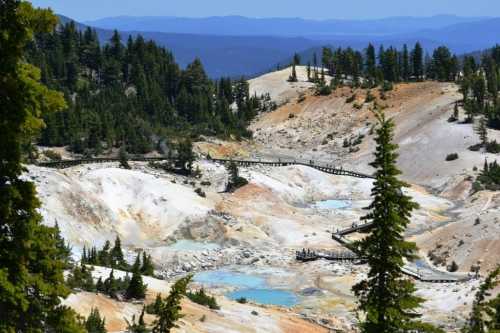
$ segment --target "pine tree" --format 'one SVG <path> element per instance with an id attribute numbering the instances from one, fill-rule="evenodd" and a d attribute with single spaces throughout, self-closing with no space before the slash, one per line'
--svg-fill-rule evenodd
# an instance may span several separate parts
<path id="1" fill-rule="evenodd" d="M 65 268 L 69 268 L 72 264 L 71 253 L 71 248 L 69 244 L 67 244 L 63 237 L 62 237 L 60 229 L 58 224 L 56 220 L 56 223 L 54 229 L 55 234 L 56 246 L 59 251 L 59 256 L 58 254 L 57 259 L 61 261 L 65 264 Z"/>
<path id="2" fill-rule="evenodd" d="M 124 257 L 121 246 L 121 241 L 119 236 L 117 236 L 115 240 L 114 246 L 111 251 L 110 253 L 111 265 L 112 268 L 116 268 L 124 270 L 128 270 L 128 266 L 124 258 Z"/>
<path id="3" fill-rule="evenodd" d="M 488 144 L 488 136 L 487 121 L 486 117 L 482 116 L 479 121 L 478 125 L 476 129 L 476 132 L 479 136 L 481 141 L 481 145 L 486 148 Z"/>
<path id="4" fill-rule="evenodd" d="M 192 281 L 192 276 L 190 275 L 177 281 L 172 287 L 169 296 L 165 300 L 162 308 L 159 314 L 159 318 L 154 323 L 153 333 L 170 333 L 172 328 L 177 327 L 176 322 L 184 316 L 181 313 L 182 307 L 181 309 L 180 303 L 182 299 L 186 294 L 188 284 Z"/>
<path id="5" fill-rule="evenodd" d="M 191 140 L 188 138 L 183 140 L 178 143 L 177 150 L 177 164 L 181 169 L 181 171 L 187 175 L 191 175 L 193 162 L 195 161 L 195 156 L 193 152 L 193 145 Z"/>
<path id="6" fill-rule="evenodd" d="M 239 176 L 239 171 L 237 165 L 234 161 L 231 161 L 228 165 L 227 167 L 229 175 L 229 180 L 226 189 L 227 192 L 231 192 L 249 183 L 248 182 L 245 178 Z"/>
<path id="7" fill-rule="evenodd" d="M 61 110 L 65 105 L 62 95 L 49 89 L 40 83 L 41 75 L 40 70 L 24 62 L 24 52 L 34 33 L 50 32 L 56 25 L 56 16 L 49 10 L 34 9 L 30 3 L 13 0 L 1 0 L 0 5 L 0 139 L 0 322 L 0 332 L 83 332 L 84 330 L 76 321 L 74 312 L 61 305 L 61 299 L 69 295 L 69 289 L 65 286 L 63 274 L 64 262 L 58 258 L 61 253 L 57 246 L 55 230 L 41 225 L 42 217 L 37 211 L 40 206 L 34 185 L 21 177 L 24 169 L 21 163 L 23 142 L 27 142 L 43 126 L 40 114 Z"/>
<path id="8" fill-rule="evenodd" d="M 102 318 L 98 309 L 96 308 L 92 308 L 91 312 L 85 322 L 85 327 L 88 333 L 105 333 L 107 332 L 105 328 L 105 318 Z"/>
<path id="9" fill-rule="evenodd" d="M 402 78 L 405 82 L 409 81 L 410 75 L 410 59 L 407 45 L 405 43 L 403 47 L 402 62 Z"/>
<path id="10" fill-rule="evenodd" d="M 150 304 L 146 307 L 147 312 L 150 314 L 159 315 L 164 305 L 162 298 L 160 294 L 157 294 L 156 298 L 154 303 Z"/>
<path id="11" fill-rule="evenodd" d="M 142 276 L 140 272 L 140 258 L 138 254 L 137 258 L 136 263 L 133 268 L 133 274 L 125 294 L 126 299 L 145 299 L 145 294 L 147 287 L 143 282 Z"/>
<path id="12" fill-rule="evenodd" d="M 471 314 L 467 324 L 462 331 L 464 333 L 494 333 L 500 331 L 500 294 L 494 297 L 491 297 L 491 291 L 500 285 L 500 267 L 491 272 L 480 287 L 474 300 Z"/>
<path id="13" fill-rule="evenodd" d="M 104 245 L 103 249 L 98 252 L 96 250 L 94 246 L 93 250 L 95 254 L 96 253 L 97 264 L 106 267 L 110 267 L 111 265 L 111 257 L 110 255 L 111 245 L 108 239 Z"/>
<path id="14" fill-rule="evenodd" d="M 373 333 L 409 332 L 414 326 L 412 311 L 416 309 L 423 300 L 413 295 L 415 291 L 415 287 L 412 281 L 403 278 L 402 270 L 405 259 L 413 259 L 416 248 L 415 243 L 406 242 L 403 237 L 405 229 L 410 222 L 411 212 L 419 206 L 402 192 L 402 188 L 409 186 L 396 177 L 402 173 L 396 168 L 397 152 L 397 145 L 392 143 L 394 135 L 394 122 L 386 119 L 384 113 L 376 113 L 380 128 L 377 129 L 375 161 L 370 164 L 376 169 L 374 186 L 372 190 L 373 201 L 368 208 L 371 212 L 362 219 L 373 223 L 373 232 L 364 239 L 355 243 L 354 248 L 359 254 L 367 259 L 370 269 L 367 279 L 357 284 L 353 288 L 354 293 L 358 297 L 359 309 L 367 315 L 361 325 L 361 331 Z"/>
<path id="15" fill-rule="evenodd" d="M 292 70 L 291 74 L 288 79 L 288 82 L 296 82 L 299 80 L 297 79 L 296 66 L 294 62 L 292 65 Z"/>
<path id="16" fill-rule="evenodd" d="M 412 61 L 413 75 L 419 81 L 423 79 L 424 71 L 424 70 L 423 48 L 419 42 L 417 42 L 412 52 Z"/>
<path id="17" fill-rule="evenodd" d="M 125 169 L 131 169 L 131 168 L 128 162 L 128 155 L 125 147 L 121 147 L 119 151 L 120 168 L 121 167 Z"/>
<path id="18" fill-rule="evenodd" d="M 142 255 L 142 265 L 140 269 L 140 270 L 143 275 L 150 276 L 154 277 L 154 268 L 152 260 L 151 255 L 146 254 L 145 250 Z"/>
<path id="19" fill-rule="evenodd" d="M 146 327 L 146 325 L 144 319 L 145 311 L 145 310 L 144 306 L 140 315 L 137 324 L 135 318 L 135 314 L 132 319 L 132 323 L 127 323 L 127 333 L 147 333 L 151 331 Z"/>
<path id="20" fill-rule="evenodd" d="M 366 71 L 366 75 L 373 85 L 376 78 L 376 54 L 374 46 L 370 43 L 367 48 L 366 51 L 366 65 L 365 63 Z"/>

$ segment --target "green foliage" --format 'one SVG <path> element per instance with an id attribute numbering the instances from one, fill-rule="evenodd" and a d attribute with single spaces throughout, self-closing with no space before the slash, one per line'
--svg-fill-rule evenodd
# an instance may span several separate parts
<path id="1" fill-rule="evenodd" d="M 152 260 L 151 255 L 149 255 L 145 252 L 143 252 L 142 255 L 142 264 L 140 270 L 141 274 L 144 275 L 153 277 L 154 275 L 154 268 Z"/>
<path id="2" fill-rule="evenodd" d="M 157 294 L 156 298 L 154 303 L 148 304 L 145 309 L 148 314 L 150 314 L 159 315 L 164 305 L 163 301 L 160 294 Z"/>
<path id="3" fill-rule="evenodd" d="M 186 294 L 186 290 L 188 285 L 192 280 L 192 276 L 190 275 L 177 281 L 172 287 L 169 295 L 164 301 L 163 306 L 159 314 L 159 318 L 154 323 L 153 333 L 170 333 L 171 329 L 177 327 L 176 322 L 184 316 L 181 313 L 182 307 L 181 309 L 180 303 L 182 299 Z"/>
<path id="4" fill-rule="evenodd" d="M 55 236 L 56 246 L 59 252 L 57 256 L 57 259 L 63 262 L 65 267 L 63 268 L 69 268 L 72 266 L 73 262 L 71 257 L 71 253 L 72 251 L 70 246 L 64 239 L 61 234 L 61 232 L 57 220 L 54 229 Z"/>
<path id="5" fill-rule="evenodd" d="M 353 248 L 362 256 L 366 258 L 370 268 L 367 278 L 354 286 L 353 291 L 358 298 L 359 308 L 366 316 L 360 325 L 362 332 L 384 333 L 399 332 L 410 332 L 415 322 L 412 313 L 424 300 L 414 295 L 415 287 L 412 281 L 404 278 L 402 271 L 405 259 L 410 260 L 415 258 L 416 244 L 404 240 L 404 231 L 409 223 L 412 211 L 419 206 L 402 192 L 402 188 L 409 186 L 397 178 L 402 173 L 397 169 L 396 162 L 398 155 L 396 151 L 398 147 L 392 143 L 394 138 L 394 124 L 392 120 L 387 120 L 383 113 L 377 113 L 379 126 L 375 140 L 377 144 L 375 159 L 371 164 L 376 170 L 374 186 L 372 190 L 373 201 L 369 207 L 370 213 L 361 219 L 374 223 L 373 232 L 364 239 L 354 243 Z"/>
<path id="6" fill-rule="evenodd" d="M 489 164 L 486 160 L 483 169 L 477 179 L 478 186 L 475 190 L 480 190 L 485 189 L 495 191 L 500 190 L 500 165 L 495 161 Z"/>
<path id="7" fill-rule="evenodd" d="M 35 33 L 44 33 L 52 30 L 56 23 L 56 18 L 50 10 L 36 10 L 27 2 L 5 0 L 0 2 L 0 120 L 0 233 L 0 332 L 84 332 L 83 327 L 77 322 L 75 313 L 61 305 L 61 299 L 67 296 L 69 291 L 64 282 L 63 271 L 66 264 L 61 258 L 65 256 L 58 246 L 59 241 L 55 228 L 50 228 L 41 224 L 42 218 L 37 210 L 40 206 L 34 185 L 20 177 L 24 169 L 21 163 L 23 146 L 30 145 L 32 138 L 43 125 L 40 115 L 60 110 L 65 106 L 62 95 L 49 89 L 40 82 L 41 74 L 40 70 L 24 62 L 24 52 L 26 45 L 32 38 Z"/>
<path id="8" fill-rule="evenodd" d="M 213 310 L 218 310 L 221 308 L 220 307 L 217 303 L 216 299 L 212 296 L 210 296 L 206 294 L 204 289 L 203 288 L 193 293 L 189 291 L 186 295 L 192 302 L 208 307 Z"/>
<path id="9" fill-rule="evenodd" d="M 85 248 L 84 246 L 81 260 L 83 264 L 94 265 L 113 268 L 125 271 L 130 271 L 130 267 L 124 258 L 123 252 L 121 246 L 121 239 L 117 236 L 115 240 L 113 248 L 111 248 L 111 244 L 108 240 L 100 251 L 93 247 L 90 249 Z"/>
<path id="10" fill-rule="evenodd" d="M 132 319 L 132 323 L 127 323 L 127 333 L 147 333 L 152 332 L 146 326 L 144 319 L 145 312 L 145 308 L 143 308 L 138 320 L 137 324 L 136 321 L 135 314 Z"/>
<path id="11" fill-rule="evenodd" d="M 229 174 L 229 180 L 226 189 L 227 192 L 233 192 L 239 188 L 244 186 L 248 184 L 248 181 L 244 178 L 239 176 L 239 171 L 237 165 L 234 161 L 231 161 L 227 167 Z"/>
<path id="12" fill-rule="evenodd" d="M 137 258 L 136 263 L 133 268 L 132 277 L 128 286 L 126 290 L 125 295 L 126 299 L 145 299 L 145 294 L 147 287 L 143 282 L 142 276 L 140 270 L 140 257 L 138 254 Z"/>
<path id="13" fill-rule="evenodd" d="M 476 129 L 476 133 L 479 135 L 481 143 L 483 147 L 486 147 L 488 143 L 488 138 L 487 121 L 485 117 L 481 117 L 479 121 Z"/>
<path id="14" fill-rule="evenodd" d="M 470 317 L 467 324 L 462 331 L 464 333 L 495 333 L 500 332 L 500 294 L 493 297 L 490 292 L 500 285 L 500 267 L 491 272 L 479 289 L 476 295 Z"/>
<path id="15" fill-rule="evenodd" d="M 92 308 L 91 312 L 85 322 L 85 327 L 88 333 L 105 333 L 107 332 L 105 328 L 105 318 L 101 317 L 99 310 L 96 308 Z"/>
<path id="16" fill-rule="evenodd" d="M 151 151 L 161 139 L 167 136 L 180 137 L 202 135 L 214 135 L 226 138 L 233 136 L 237 138 L 252 136 L 246 129 L 247 124 L 263 107 L 262 97 L 250 96 L 246 81 L 224 78 L 215 83 L 207 77 L 200 60 L 196 59 L 183 70 L 177 65 L 171 52 L 140 36 L 124 41 L 116 31 L 110 41 L 99 42 L 96 32 L 89 28 L 80 32 L 74 22 L 63 25 L 55 31 L 49 30 L 36 35 L 36 40 L 28 46 L 28 60 L 42 69 L 42 78 L 44 83 L 65 93 L 68 106 L 64 112 L 43 116 L 47 126 L 43 131 L 40 140 L 43 145 L 52 146 L 69 145 L 74 152 L 93 156 L 105 148 L 127 146 L 129 153 L 142 154 Z M 238 111 L 233 113 L 231 105 L 235 101 Z"/>
<path id="17" fill-rule="evenodd" d="M 195 160 L 195 156 L 193 150 L 193 145 L 191 140 L 188 137 L 187 139 L 180 141 L 177 146 L 177 166 L 183 174 L 191 175 L 193 168 L 193 163 Z"/>
<path id="18" fill-rule="evenodd" d="M 127 295 L 126 293 L 130 286 L 131 280 L 128 274 L 123 279 L 119 278 L 118 279 L 114 277 L 114 270 L 111 270 L 110 274 L 103 282 L 100 277 L 96 284 L 96 291 L 105 294 L 114 299 L 119 299 Z"/>
<path id="19" fill-rule="evenodd" d="M 92 292 L 96 291 L 96 286 L 93 279 L 92 274 L 92 269 L 83 264 L 79 265 L 76 265 L 70 272 L 67 278 L 66 282 L 69 288 L 74 290 L 79 289 L 86 291 Z"/>
<path id="20" fill-rule="evenodd" d="M 500 144 L 495 140 L 493 140 L 486 143 L 486 147 L 485 148 L 486 152 L 494 154 L 496 154 L 500 153 Z"/>
<path id="21" fill-rule="evenodd" d="M 292 71 L 288 79 L 288 82 L 298 82 L 296 70 L 296 65 L 294 62 L 292 65 Z"/>
<path id="22" fill-rule="evenodd" d="M 458 58 L 452 55 L 449 49 L 444 46 L 442 46 L 434 50 L 431 64 L 429 68 L 427 68 L 427 78 L 433 79 L 444 82 L 448 81 L 452 82 L 455 81 L 459 71 L 459 67 Z"/>
<path id="23" fill-rule="evenodd" d="M 323 96 L 327 96 L 331 94 L 332 92 L 332 87 L 324 82 L 325 81 L 321 80 L 317 82 L 315 86 L 315 91 L 316 95 Z"/>
<path id="24" fill-rule="evenodd" d="M 125 147 L 121 147 L 119 151 L 120 168 L 121 167 L 125 169 L 131 169 L 131 168 L 128 162 L 128 155 Z"/>
<path id="25" fill-rule="evenodd" d="M 121 246 L 121 241 L 119 237 L 120 236 L 117 236 L 114 243 L 114 247 L 111 249 L 110 254 L 110 263 L 112 268 L 120 269 L 123 270 L 127 270 L 129 267 L 127 263 L 124 258 L 123 252 Z"/>

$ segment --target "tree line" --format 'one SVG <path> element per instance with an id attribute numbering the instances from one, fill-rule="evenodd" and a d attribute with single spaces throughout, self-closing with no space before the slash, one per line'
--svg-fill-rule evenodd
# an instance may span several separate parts
<path id="1" fill-rule="evenodd" d="M 386 48 L 382 45 L 377 52 L 373 44 L 369 44 L 363 52 L 355 50 L 349 47 L 344 49 L 340 48 L 335 49 L 324 47 L 321 58 L 323 66 L 327 69 L 329 74 L 333 77 L 333 82 L 340 83 L 348 77 L 355 86 L 362 85 L 367 88 L 378 86 L 386 82 L 397 83 L 397 82 L 420 81 L 426 79 L 432 79 L 442 81 L 454 81 L 459 72 L 459 61 L 457 56 L 453 55 L 447 47 L 443 46 L 435 49 L 431 57 L 425 55 L 423 47 L 418 41 L 411 51 L 406 44 L 400 49 L 393 47 Z"/>
<path id="2" fill-rule="evenodd" d="M 71 150 L 77 153 L 92 155 L 114 147 L 126 146 L 130 153 L 146 153 L 175 137 L 206 135 L 241 138 L 252 136 L 246 128 L 248 123 L 260 110 L 270 107 L 270 99 L 250 95 L 248 82 L 243 79 L 235 80 L 226 77 L 216 81 L 209 79 L 200 60 L 196 59 L 183 70 L 178 66 L 171 52 L 151 41 L 147 41 L 140 35 L 134 38 L 130 36 L 124 43 L 117 30 L 106 44 L 99 41 L 95 30 L 89 28 L 79 31 L 73 21 L 50 31 L 38 32 L 26 48 L 26 59 L 40 69 L 42 83 L 50 88 L 63 92 L 67 106 L 61 112 L 43 115 L 45 125 L 38 142 L 47 146 L 70 146 Z"/>

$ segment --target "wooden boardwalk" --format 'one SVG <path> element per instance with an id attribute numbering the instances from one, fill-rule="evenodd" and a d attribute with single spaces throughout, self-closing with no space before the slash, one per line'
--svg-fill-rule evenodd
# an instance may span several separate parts
<path id="1" fill-rule="evenodd" d="M 358 172 L 335 167 L 330 165 L 320 163 L 320 162 L 312 160 L 308 161 L 292 160 L 284 160 L 278 159 L 278 161 L 247 160 L 212 159 L 214 158 L 210 159 L 215 162 L 225 164 L 233 162 L 240 166 L 248 167 L 255 165 L 259 165 L 275 167 L 279 167 L 297 165 L 305 166 L 310 167 L 325 173 L 336 175 L 353 177 L 358 178 L 373 178 L 372 176 Z"/>
<path id="2" fill-rule="evenodd" d="M 406 275 L 423 282 L 434 283 L 454 283 L 467 281 L 472 279 L 472 276 L 468 274 L 464 274 L 460 275 L 438 270 L 429 266 L 420 268 L 408 263 L 402 268 L 402 272 Z M 373 227 L 373 223 L 364 223 L 366 224 L 352 225 L 352 227 L 337 231 L 332 233 L 332 238 L 339 243 L 347 248 L 351 254 L 357 258 L 351 260 L 358 260 L 362 259 L 356 254 L 352 248 L 351 243 L 344 236 L 357 232 L 363 232 L 368 230 Z M 308 250 L 304 250 L 302 251 L 297 251 L 297 260 L 302 261 L 310 261 L 322 259 L 335 260 L 340 260 L 335 255 L 331 258 L 319 255 L 314 251 Z"/>
<path id="3" fill-rule="evenodd" d="M 257 165 L 276 167 L 279 167 L 295 165 L 301 165 L 310 167 L 325 173 L 336 175 L 353 177 L 358 178 L 373 178 L 372 176 L 357 172 L 334 167 L 330 165 L 320 164 L 316 161 L 311 160 L 307 162 L 294 160 L 287 161 L 278 159 L 277 161 L 245 160 L 215 159 L 208 157 L 208 160 L 218 163 L 227 164 L 233 162 L 240 166 L 247 167 Z M 35 164 L 41 167 L 53 168 L 58 169 L 63 169 L 84 164 L 96 164 L 103 163 L 120 162 L 120 158 L 89 158 L 85 159 L 65 160 L 46 162 L 42 162 Z M 176 160 L 165 157 L 145 157 L 135 156 L 128 159 L 129 161 L 146 162 L 151 162 L 170 161 L 175 162 Z"/>
<path id="4" fill-rule="evenodd" d="M 363 260 L 352 251 L 337 251 L 317 250 L 304 249 L 300 251 L 296 251 L 296 260 L 303 262 L 315 261 L 320 259 L 324 259 L 334 261 L 352 261 Z"/>

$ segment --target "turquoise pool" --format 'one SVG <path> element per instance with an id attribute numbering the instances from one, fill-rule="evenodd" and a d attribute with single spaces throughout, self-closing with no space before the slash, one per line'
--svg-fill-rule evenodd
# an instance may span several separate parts
<path id="1" fill-rule="evenodd" d="M 350 206 L 350 202 L 345 200 L 327 200 L 323 201 L 319 201 L 314 204 L 315 207 L 321 209 L 329 210 L 330 209 L 344 209 L 349 207 Z"/>
<path id="2" fill-rule="evenodd" d="M 225 295 L 231 299 L 236 300 L 241 298 L 245 298 L 256 303 L 268 305 L 275 305 L 287 307 L 291 307 L 298 303 L 297 296 L 293 292 L 284 290 L 268 289 L 247 289 L 235 291 Z"/>
<path id="3" fill-rule="evenodd" d="M 263 277 L 255 275 L 236 272 L 228 270 L 220 270 L 218 271 L 210 271 L 198 273 L 194 277 L 194 281 L 209 286 L 230 286 L 236 288 L 237 290 L 226 294 L 227 297 L 234 300 L 241 298 L 245 298 L 250 301 L 257 303 L 268 305 L 275 305 L 287 307 L 297 304 L 298 300 L 296 295 L 290 291 L 278 289 L 274 289 L 268 285 L 266 281 Z"/>

